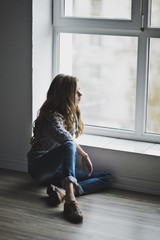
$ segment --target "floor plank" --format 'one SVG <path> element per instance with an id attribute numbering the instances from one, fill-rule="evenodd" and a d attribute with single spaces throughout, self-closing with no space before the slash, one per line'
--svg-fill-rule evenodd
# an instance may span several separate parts
<path id="1" fill-rule="evenodd" d="M 31 179 L 26 173 L 0 169 L 0 239 L 3 240 L 18 239 L 29 240 L 49 240 L 53 239 L 60 240 L 70 240 L 74 239 L 79 240 L 85 239 L 100 240 L 106 240 L 160 240 L 160 197 L 158 196 L 144 194 L 114 189 L 100 193 L 83 196 L 77 199 L 84 216 L 84 221 L 80 224 L 73 224 L 66 221 L 63 215 L 63 204 L 55 208 L 54 208 L 49 205 L 48 198 L 46 194 L 46 188 L 35 183 Z"/>

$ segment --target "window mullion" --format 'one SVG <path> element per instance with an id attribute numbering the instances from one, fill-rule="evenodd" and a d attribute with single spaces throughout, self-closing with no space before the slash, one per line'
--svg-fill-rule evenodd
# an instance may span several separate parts
<path id="1" fill-rule="evenodd" d="M 149 42 L 147 38 L 148 37 L 142 36 L 139 37 L 138 52 L 137 72 L 137 78 L 136 97 L 136 112 L 135 127 L 135 131 L 137 136 L 143 136 L 145 131 L 146 113 L 146 108 L 147 88 L 147 77 L 148 57 L 148 52 Z"/>
<path id="2" fill-rule="evenodd" d="M 53 29 L 53 42 L 52 61 L 53 69 L 52 73 L 53 77 L 59 73 L 60 57 L 60 38 L 59 34 L 56 29 Z"/>
<path id="3" fill-rule="evenodd" d="M 139 30 L 141 26 L 141 10 L 140 12 L 141 1 L 139 0 L 132 0 L 132 20 L 134 23 L 135 29 Z M 136 10 L 139 9 L 139 11 Z"/>

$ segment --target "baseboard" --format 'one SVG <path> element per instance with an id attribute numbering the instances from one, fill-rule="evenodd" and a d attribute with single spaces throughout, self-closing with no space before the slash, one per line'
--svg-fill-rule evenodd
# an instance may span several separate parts
<path id="1" fill-rule="evenodd" d="M 133 191 L 145 193 L 157 195 L 160 195 L 160 182 L 148 181 L 149 180 L 138 179 L 128 178 L 130 177 L 115 176 L 114 179 L 113 188 L 117 188 L 120 189 Z"/>
<path id="2" fill-rule="evenodd" d="M 113 188 L 115 188 L 133 191 L 151 194 L 160 195 L 160 182 L 156 182 L 147 180 L 140 179 L 136 179 L 124 176 L 114 176 L 114 179 Z M 23 172 L 27 172 L 27 159 L 25 162 L 24 160 L 15 158 L 0 156 L 0 168 L 2 168 L 19 171 Z"/>
<path id="3" fill-rule="evenodd" d="M 8 169 L 13 170 L 15 170 L 23 172 L 27 172 L 27 161 L 24 161 L 24 159 L 12 158 L 8 156 L 9 157 L 4 156 L 0 156 L 0 168 Z"/>

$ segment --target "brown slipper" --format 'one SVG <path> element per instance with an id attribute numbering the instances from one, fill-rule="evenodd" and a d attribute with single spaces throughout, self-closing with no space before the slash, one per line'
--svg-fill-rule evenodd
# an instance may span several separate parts
<path id="1" fill-rule="evenodd" d="M 65 194 L 63 193 L 62 192 L 60 189 L 52 184 L 50 184 L 47 189 L 47 193 L 49 196 L 50 203 L 54 206 L 56 206 L 63 202 L 64 198 L 65 198 Z"/>
<path id="2" fill-rule="evenodd" d="M 79 223 L 82 222 L 83 218 L 82 212 L 80 210 L 76 201 L 71 201 L 73 202 L 67 203 L 65 201 L 64 208 L 64 214 L 67 219 L 68 220 L 75 223 Z"/>

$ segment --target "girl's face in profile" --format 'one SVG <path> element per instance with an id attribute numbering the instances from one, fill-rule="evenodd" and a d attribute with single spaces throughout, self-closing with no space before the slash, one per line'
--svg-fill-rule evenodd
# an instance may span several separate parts
<path id="1" fill-rule="evenodd" d="M 75 104 L 77 105 L 81 100 L 82 94 L 79 87 L 77 87 L 77 89 L 75 97 Z"/>

